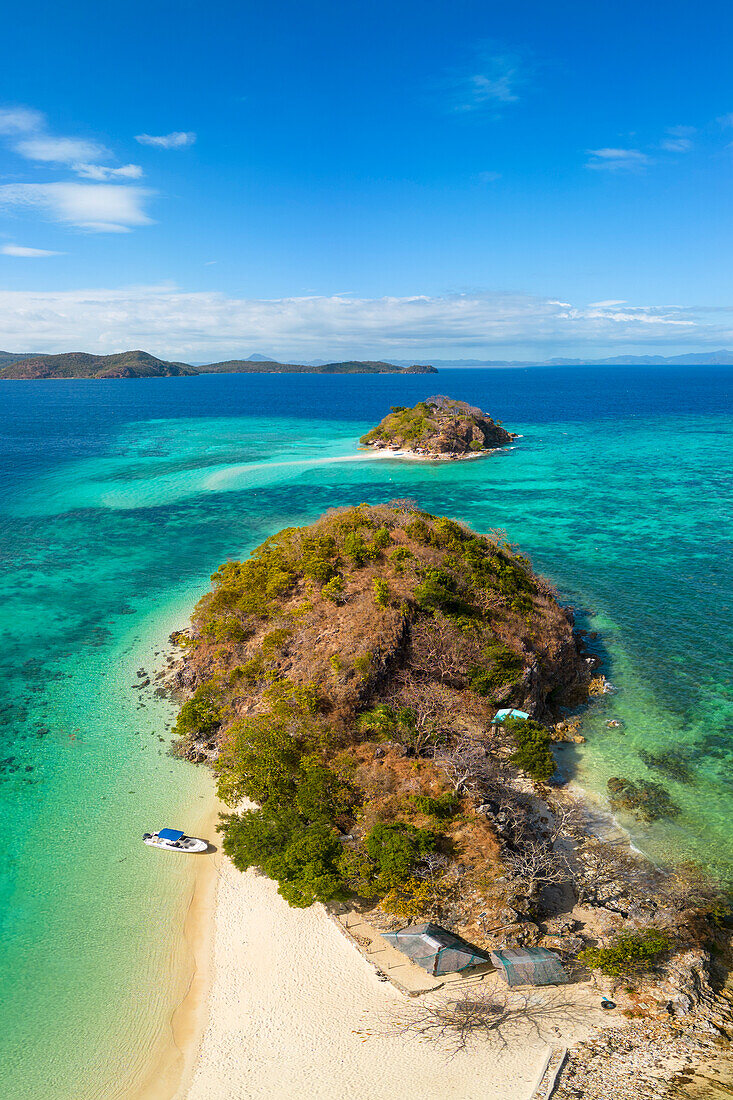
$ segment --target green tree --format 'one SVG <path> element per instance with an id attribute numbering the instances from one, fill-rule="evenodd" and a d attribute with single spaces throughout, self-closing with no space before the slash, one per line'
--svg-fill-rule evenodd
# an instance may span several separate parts
<path id="1" fill-rule="evenodd" d="M 173 732 L 177 736 L 209 738 L 219 728 L 224 714 L 224 707 L 221 686 L 215 679 L 209 679 L 197 688 L 191 698 L 182 705 Z"/>
<path id="2" fill-rule="evenodd" d="M 538 781 L 548 781 L 556 769 L 556 763 L 550 747 L 551 741 L 549 733 L 545 727 L 532 720 L 506 719 L 503 727 L 512 735 L 517 747 L 511 758 L 514 764 Z"/>
<path id="3" fill-rule="evenodd" d="M 220 826 L 224 835 L 223 848 L 236 867 L 243 871 L 253 866 L 278 883 L 279 892 L 292 907 L 304 908 L 318 901 L 325 903 L 345 898 L 345 892 L 339 868 L 342 847 L 333 829 L 324 822 L 307 822 L 294 808 L 268 805 L 261 809 L 224 817 Z"/>
<path id="4" fill-rule="evenodd" d="M 365 837 L 364 846 L 365 850 L 374 867 L 373 882 L 378 892 L 382 895 L 410 879 L 413 867 L 421 856 L 436 849 L 436 836 L 432 830 L 420 829 L 408 824 L 400 823 L 377 823 Z"/>
<path id="5" fill-rule="evenodd" d="M 613 977 L 630 976 L 647 972 L 670 950 L 671 942 L 666 933 L 653 929 L 642 932 L 634 932 L 620 933 L 608 947 L 588 947 L 579 954 L 579 959 L 586 965 Z"/>
<path id="6" fill-rule="evenodd" d="M 292 797 L 302 749 L 283 723 L 266 714 L 239 720 L 230 727 L 216 764 L 218 795 L 231 806 L 246 797 L 261 804 L 271 801 L 283 802 Z"/>

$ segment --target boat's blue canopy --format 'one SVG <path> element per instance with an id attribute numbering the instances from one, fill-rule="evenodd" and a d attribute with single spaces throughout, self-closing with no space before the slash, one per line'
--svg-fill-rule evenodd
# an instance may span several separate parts
<path id="1" fill-rule="evenodd" d="M 170 829 L 160 829 L 158 833 L 159 838 L 171 841 L 179 841 L 184 835 L 184 833 L 178 830 Z"/>

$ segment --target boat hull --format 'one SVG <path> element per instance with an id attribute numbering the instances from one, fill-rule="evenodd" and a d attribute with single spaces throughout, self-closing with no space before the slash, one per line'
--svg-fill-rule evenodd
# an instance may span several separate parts
<path id="1" fill-rule="evenodd" d="M 199 838 L 187 837 L 183 837 L 178 841 L 171 841 L 160 838 L 155 834 L 150 835 L 146 835 L 143 839 L 146 845 L 171 851 L 187 854 L 191 854 L 204 852 L 208 850 L 208 842 Z"/>

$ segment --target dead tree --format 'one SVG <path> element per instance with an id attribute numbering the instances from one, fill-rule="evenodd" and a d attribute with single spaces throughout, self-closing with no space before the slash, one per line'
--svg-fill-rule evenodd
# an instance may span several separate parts
<path id="1" fill-rule="evenodd" d="M 459 999 L 423 1001 L 396 1008 L 387 1025 L 386 1035 L 413 1036 L 441 1047 L 448 1056 L 453 1056 L 476 1042 L 490 1042 L 505 1048 L 518 1033 L 530 1033 L 542 1039 L 554 1038 L 558 1029 L 572 1021 L 576 1023 L 580 1014 L 591 1010 L 573 1003 L 563 992 L 555 990 L 524 992 L 501 992 L 483 995 L 473 990 L 466 990 Z"/>

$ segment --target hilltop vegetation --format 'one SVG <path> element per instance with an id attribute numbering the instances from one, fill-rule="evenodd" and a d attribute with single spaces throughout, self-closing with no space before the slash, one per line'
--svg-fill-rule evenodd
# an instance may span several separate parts
<path id="1" fill-rule="evenodd" d="M 509 443 L 516 437 L 476 407 L 439 395 L 427 398 L 412 408 L 394 406 L 386 417 L 359 440 L 362 444 L 379 448 L 387 447 L 417 454 L 457 457 L 486 452 Z"/>

